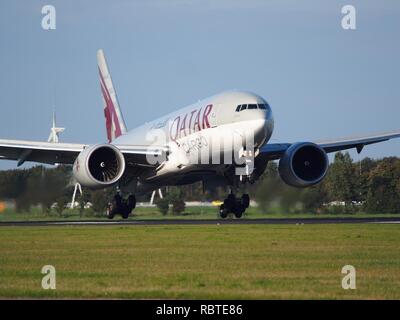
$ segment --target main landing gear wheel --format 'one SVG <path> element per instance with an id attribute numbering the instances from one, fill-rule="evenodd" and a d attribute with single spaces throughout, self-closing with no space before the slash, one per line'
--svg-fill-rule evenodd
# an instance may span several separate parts
<path id="1" fill-rule="evenodd" d="M 234 214 L 236 218 L 241 218 L 246 209 L 249 207 L 250 199 L 248 194 L 243 194 L 241 198 L 236 198 L 234 194 L 230 193 L 228 196 L 224 201 L 224 202 L 220 207 L 219 211 L 220 217 L 224 219 L 225 218 L 227 217 L 229 213 L 233 213 Z"/>
<path id="2" fill-rule="evenodd" d="M 130 195 L 126 200 L 122 198 L 122 197 L 119 193 L 114 196 L 113 202 L 108 205 L 108 206 L 106 214 L 109 219 L 113 219 L 116 214 L 121 214 L 121 215 L 123 219 L 127 219 L 132 211 L 136 206 L 136 199 L 134 195 Z"/>
<path id="3" fill-rule="evenodd" d="M 225 205 L 223 204 L 220 205 L 219 213 L 221 218 L 227 218 L 228 212 L 225 208 Z"/>
<path id="4" fill-rule="evenodd" d="M 250 202 L 250 198 L 248 194 L 243 194 L 242 197 L 242 204 L 245 208 L 246 210 L 249 206 Z"/>
<path id="5" fill-rule="evenodd" d="M 240 203 L 237 203 L 233 209 L 233 212 L 236 218 L 241 218 L 245 210 L 244 206 Z"/>

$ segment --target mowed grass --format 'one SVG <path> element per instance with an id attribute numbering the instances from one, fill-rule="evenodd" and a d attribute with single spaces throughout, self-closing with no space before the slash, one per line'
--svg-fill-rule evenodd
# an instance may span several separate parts
<path id="1" fill-rule="evenodd" d="M 237 225 L 181 226 L 39 227 L 0 227 L 0 297 L 114 298 L 225 299 L 400 299 L 400 226 L 380 224 L 332 225 Z M 341 268 L 349 263 L 357 269 L 357 290 L 343 290 L 341 286 Z M 41 268 L 45 265 L 54 265 L 57 272 L 57 290 L 43 290 L 41 286 Z"/>
<path id="2" fill-rule="evenodd" d="M 10 209 L 0 212 L 0 222 L 11 221 L 35 221 L 82 220 L 108 220 L 105 214 L 101 215 L 94 215 L 86 210 L 81 216 L 78 209 L 66 209 L 62 215 L 55 212 L 47 213 L 42 212 L 42 210 L 36 208 L 28 212 L 16 212 Z M 156 207 L 137 207 L 130 216 L 128 220 L 134 220 L 161 219 L 165 220 L 174 219 L 197 219 L 201 220 L 206 219 L 220 219 L 217 207 L 199 206 L 193 207 L 186 207 L 185 212 L 178 215 L 174 215 L 170 213 L 167 215 L 162 215 Z M 374 213 L 376 214 L 359 212 L 344 214 L 336 214 L 326 213 L 320 214 L 306 213 L 298 213 L 286 214 L 274 212 L 264 212 L 261 208 L 251 207 L 246 210 L 243 218 L 250 219 L 255 219 L 266 218 L 270 219 L 283 218 L 344 218 L 348 217 L 355 218 L 365 218 L 400 217 L 399 213 L 390 214 Z M 118 215 L 113 220 L 122 220 L 122 216 Z M 232 214 L 229 218 L 233 218 Z"/>

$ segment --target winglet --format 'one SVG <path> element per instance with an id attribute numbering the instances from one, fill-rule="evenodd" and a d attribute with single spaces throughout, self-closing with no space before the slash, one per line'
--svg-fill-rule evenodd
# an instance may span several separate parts
<path id="1" fill-rule="evenodd" d="M 97 53 L 97 60 L 99 72 L 100 82 L 104 103 L 104 113 L 106 121 L 107 137 L 109 142 L 113 141 L 116 138 L 126 133 L 127 129 L 125 123 L 118 101 L 117 97 L 105 58 L 102 48 Z"/>

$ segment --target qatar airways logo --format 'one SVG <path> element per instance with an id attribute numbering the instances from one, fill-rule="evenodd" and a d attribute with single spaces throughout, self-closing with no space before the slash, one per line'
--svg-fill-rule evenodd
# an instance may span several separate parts
<path id="1" fill-rule="evenodd" d="M 244 126 L 240 123 L 232 123 L 224 125 L 217 125 L 216 120 L 215 106 L 212 103 L 196 109 L 194 109 L 184 114 L 178 115 L 172 118 L 163 120 L 152 126 L 146 135 L 146 139 L 150 146 L 149 150 L 155 150 L 161 146 L 167 146 L 168 152 L 156 154 L 150 151 L 146 154 L 147 162 L 152 165 L 156 165 L 159 174 L 166 173 L 177 173 L 182 170 L 191 165 L 233 165 L 236 175 L 247 176 L 252 174 L 254 167 L 254 130 L 257 129 L 250 126 Z"/>
<path id="2" fill-rule="evenodd" d="M 186 136 L 198 131 L 200 131 L 211 127 L 209 120 L 209 117 L 213 108 L 213 104 L 209 104 L 203 109 L 203 108 L 192 110 L 192 111 L 181 116 L 177 116 L 172 122 L 169 131 L 169 136 L 172 141 L 176 141 L 178 139 Z"/>

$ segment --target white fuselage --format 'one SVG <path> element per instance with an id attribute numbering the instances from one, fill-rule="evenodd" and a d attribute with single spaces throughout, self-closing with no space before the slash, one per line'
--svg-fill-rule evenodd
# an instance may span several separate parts
<path id="1" fill-rule="evenodd" d="M 169 146 L 170 152 L 167 160 L 160 164 L 156 172 L 151 177 L 146 177 L 146 181 L 153 182 L 183 173 L 187 174 L 193 171 L 204 170 L 216 171 L 232 163 L 221 160 L 215 160 L 222 154 L 231 153 L 233 148 L 232 144 L 224 142 L 228 138 L 239 140 L 242 148 L 250 132 L 254 139 L 253 143 L 255 151 L 269 140 L 273 132 L 274 124 L 272 112 L 267 102 L 256 94 L 240 91 L 228 91 L 205 99 L 138 127 L 121 136 L 114 140 L 114 145 Z M 237 110 L 240 105 L 251 105 L 251 109 Z"/>

